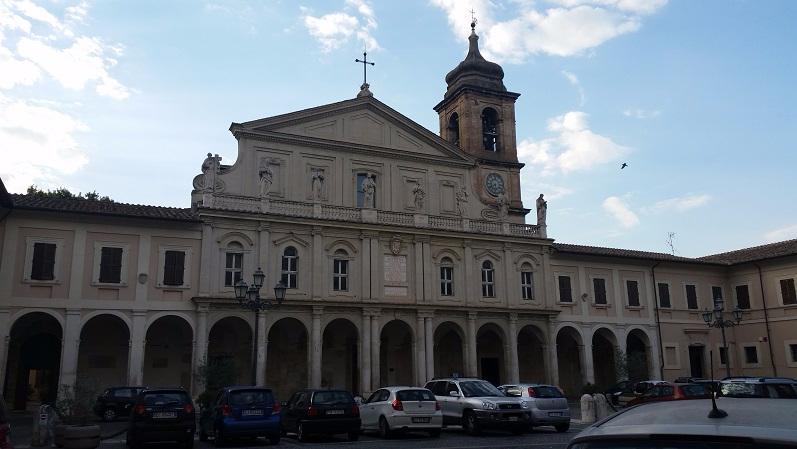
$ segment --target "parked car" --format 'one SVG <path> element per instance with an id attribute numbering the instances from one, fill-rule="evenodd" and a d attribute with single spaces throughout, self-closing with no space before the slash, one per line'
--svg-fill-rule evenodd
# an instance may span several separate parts
<path id="1" fill-rule="evenodd" d="M 424 388 L 400 386 L 378 388 L 360 407 L 360 414 L 363 430 L 377 430 L 382 438 L 387 438 L 397 431 L 411 431 L 415 430 L 428 432 L 431 437 L 439 437 L 442 429 L 443 417 L 440 405 L 431 391 Z"/>
<path id="2" fill-rule="evenodd" d="M 628 396 L 633 394 L 633 388 L 636 382 L 628 380 L 623 380 L 608 388 L 604 393 L 609 401 L 614 405 L 620 405 L 619 399 L 621 395 L 625 394 Z"/>
<path id="3" fill-rule="evenodd" d="M 296 433 L 298 441 L 305 441 L 309 435 L 316 434 L 332 435 L 345 433 L 350 441 L 357 441 L 361 426 L 360 410 L 351 393 L 343 390 L 330 390 L 306 389 L 294 393 L 291 398 L 282 409 L 282 426 L 284 433 Z"/>
<path id="4" fill-rule="evenodd" d="M 623 406 L 627 406 L 629 402 L 644 394 L 646 392 L 651 388 L 658 384 L 667 382 L 656 380 L 649 380 L 645 381 L 641 381 L 635 383 L 630 391 L 625 391 L 620 394 L 617 399 L 618 399 L 617 405 Z"/>
<path id="5" fill-rule="evenodd" d="M 685 377 L 681 376 L 683 377 L 677 377 L 674 381 L 673 379 L 673 383 L 695 383 L 697 382 L 706 380 L 705 378 L 699 377 Z"/>
<path id="6" fill-rule="evenodd" d="M 114 387 L 106 389 L 97 399 L 93 408 L 94 413 L 105 421 L 113 421 L 120 417 L 128 418 L 132 407 L 137 397 L 146 387 L 121 386 L 123 387 Z"/>
<path id="7" fill-rule="evenodd" d="M 559 432 L 566 432 L 570 426 L 570 410 L 566 399 L 560 388 L 552 385 L 526 383 L 522 384 L 503 385 L 498 388 L 507 396 L 521 398 L 527 402 L 528 408 L 531 413 L 531 421 L 529 425 L 529 430 L 536 426 L 553 426 Z"/>
<path id="8" fill-rule="evenodd" d="M 728 414 L 723 418 L 710 418 L 709 413 L 712 409 L 711 399 L 666 402 L 630 407 L 592 425 L 581 432 L 569 442 L 568 449 L 636 448 L 641 449 L 665 448 L 676 449 L 783 449 L 797 446 L 797 428 L 794 424 L 794 417 L 797 407 L 789 400 L 720 398 L 716 401 L 719 408 Z"/>
<path id="9" fill-rule="evenodd" d="M 675 383 L 663 382 L 655 385 L 650 388 L 643 394 L 628 402 L 628 407 L 644 403 L 651 402 L 696 399 L 706 399 L 711 397 L 711 392 L 707 384 L 695 383 Z"/>
<path id="10" fill-rule="evenodd" d="M 732 377 L 721 380 L 719 387 L 719 396 L 742 398 L 770 398 L 797 399 L 797 380 L 791 378 L 775 377 Z"/>
<path id="11" fill-rule="evenodd" d="M 528 408 L 528 403 L 520 398 L 507 397 L 493 385 L 487 381 L 476 378 L 448 378 L 431 380 L 425 387 L 433 392 L 437 401 L 441 404 L 443 416 L 443 424 L 461 424 L 469 434 L 475 435 L 480 434 L 483 428 L 492 428 L 509 430 L 517 434 L 525 432 L 531 422 L 531 414 Z"/>
<path id="12" fill-rule="evenodd" d="M 222 446 L 228 441 L 235 438 L 251 438 L 266 437 L 271 444 L 278 444 L 280 440 L 281 426 L 280 404 L 276 401 L 270 388 L 241 386 L 224 388 L 218 394 L 212 404 L 201 412 L 199 423 L 199 435 L 200 441 L 207 441 L 209 436 L 213 436 L 215 446 Z"/>
<path id="13" fill-rule="evenodd" d="M 193 448 L 194 435 L 196 428 L 196 417 L 193 403 L 188 392 L 180 388 L 172 389 L 144 389 L 136 398 L 130 418 L 127 434 L 127 445 L 134 449 L 140 448 L 146 442 L 176 442 L 186 448 Z"/>

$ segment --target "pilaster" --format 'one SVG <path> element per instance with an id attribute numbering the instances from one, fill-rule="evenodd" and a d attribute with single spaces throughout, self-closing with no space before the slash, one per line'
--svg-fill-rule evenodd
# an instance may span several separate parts
<path id="1" fill-rule="evenodd" d="M 480 278 L 476 272 L 474 272 L 474 266 L 473 253 L 471 245 L 471 241 L 467 239 L 463 241 L 464 248 L 465 282 L 466 304 L 471 305 L 474 303 L 475 299 L 474 292 L 475 284 Z"/>
<path id="2" fill-rule="evenodd" d="M 210 281 L 211 277 L 211 260 L 213 257 L 213 225 L 207 222 L 202 224 L 202 236 L 200 264 L 199 295 L 210 295 L 211 291 L 211 285 Z"/>
<path id="3" fill-rule="evenodd" d="M 146 233 L 142 233 L 139 237 L 138 257 L 135 284 L 135 303 L 140 304 L 147 300 L 147 287 L 151 281 L 153 283 L 157 282 L 157 273 L 150 271 L 150 263 L 151 247 L 152 243 L 150 234 Z M 208 276 L 201 276 L 200 283 L 209 277 L 209 273 Z M 204 243 L 204 233 L 203 235 L 203 245 Z M 133 385 L 140 385 L 138 384 L 130 384 Z"/>
<path id="4" fill-rule="evenodd" d="M 147 312 L 144 310 L 133 310 L 132 315 L 132 326 L 130 340 L 130 350 L 128 368 L 128 385 L 137 386 L 144 384 L 143 372 L 145 352 L 146 334 L 146 316 Z M 207 329 L 203 335 L 207 336 Z"/>
<path id="5" fill-rule="evenodd" d="M 258 385 L 265 385 L 266 372 L 267 366 L 267 344 L 268 346 L 266 327 L 266 313 L 263 311 L 258 311 L 256 315 L 256 320 L 255 324 L 258 330 L 257 334 L 256 349 L 256 373 Z"/>
<path id="6" fill-rule="evenodd" d="M 313 259 L 312 270 L 312 281 L 311 297 L 316 300 L 321 300 L 324 295 L 324 286 L 325 282 L 324 270 L 324 266 L 326 262 L 324 255 L 323 242 L 323 234 L 321 226 L 314 226 L 312 230 Z"/>
<path id="7" fill-rule="evenodd" d="M 509 362 L 508 367 L 510 383 L 519 383 L 519 371 L 518 348 L 518 332 L 517 325 L 518 317 L 517 313 L 510 313 L 508 331 L 509 335 L 508 348 L 508 358 Z"/>
<path id="8" fill-rule="evenodd" d="M 433 317 L 432 313 L 427 313 L 424 318 L 425 351 L 426 363 L 426 374 L 427 380 L 435 377 L 434 366 L 434 336 Z"/>
<path id="9" fill-rule="evenodd" d="M 0 309 L 0 386 L 5 386 L 5 381 L 6 369 L 7 365 L 8 349 L 10 341 L 10 311 L 7 309 Z"/>
<path id="10" fill-rule="evenodd" d="M 416 318 L 415 347 L 416 385 L 423 385 L 427 380 L 426 347 L 426 341 L 427 337 L 425 327 L 425 317 L 419 312 Z"/>
<path id="11" fill-rule="evenodd" d="M 321 368 L 322 346 L 321 323 L 321 319 L 324 310 L 323 306 L 313 306 L 312 316 L 311 337 L 311 343 L 310 347 L 311 353 L 310 388 L 320 388 L 321 384 Z"/>
<path id="12" fill-rule="evenodd" d="M 466 331 L 467 345 L 467 360 L 466 375 L 472 377 L 478 377 L 477 362 L 477 352 L 476 326 L 477 312 L 467 312 L 467 327 Z"/>
<path id="13" fill-rule="evenodd" d="M 75 231 L 72 257 L 70 271 L 69 298 L 71 302 L 78 301 L 82 298 L 83 279 L 85 270 L 87 268 L 86 257 L 86 230 L 83 226 L 78 226 Z M 98 261 L 93 261 L 93 263 L 98 263 Z"/>
<path id="14" fill-rule="evenodd" d="M 370 239 L 365 233 L 361 233 L 360 237 L 361 241 L 362 259 L 361 267 L 362 267 L 361 275 L 362 281 L 362 292 L 361 297 L 365 300 L 369 300 L 371 297 L 371 264 L 372 266 Z"/>
<path id="15" fill-rule="evenodd" d="M 361 344 L 361 373 L 360 377 L 361 381 L 361 386 L 360 390 L 362 395 L 370 394 L 373 390 L 371 386 L 371 320 L 370 311 L 363 309 L 362 311 L 361 334 L 360 338 Z"/>
<path id="16" fill-rule="evenodd" d="M 61 364 L 61 370 L 59 378 L 59 383 L 65 385 L 74 386 L 76 381 L 78 356 L 80 341 L 81 319 L 81 309 L 73 308 L 67 308 L 66 313 Z"/>
<path id="17" fill-rule="evenodd" d="M 381 311 L 375 310 L 371 312 L 371 368 L 372 380 L 371 385 L 376 389 L 380 384 L 380 342 L 380 319 Z"/>

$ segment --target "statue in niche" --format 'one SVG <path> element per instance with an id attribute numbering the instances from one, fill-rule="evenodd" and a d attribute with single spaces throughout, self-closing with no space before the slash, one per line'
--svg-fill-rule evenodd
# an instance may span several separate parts
<path id="1" fill-rule="evenodd" d="M 505 220 L 508 216 L 509 208 L 509 201 L 504 193 L 500 193 L 497 198 L 496 206 L 498 210 L 499 216 L 501 220 Z"/>
<path id="2" fill-rule="evenodd" d="M 363 193 L 363 208 L 375 208 L 375 192 L 376 188 L 375 175 L 371 174 L 367 174 L 361 184 L 361 189 Z"/>
<path id="3" fill-rule="evenodd" d="M 320 168 L 312 168 L 312 174 L 311 187 L 312 197 L 314 201 L 319 201 L 323 199 L 324 193 L 324 184 L 325 178 L 324 173 L 324 169 Z"/>
<path id="4" fill-rule="evenodd" d="M 202 190 L 208 192 L 213 192 L 216 182 L 216 175 L 218 174 L 221 158 L 218 154 L 214 156 L 212 153 L 207 153 L 207 157 L 203 162 L 201 168 L 203 175 Z"/>
<path id="5" fill-rule="evenodd" d="M 260 192 L 260 198 L 262 199 L 266 197 L 270 191 L 273 181 L 274 173 L 270 166 L 270 162 L 266 159 L 261 159 L 258 172 L 259 176 Z"/>
<path id="6" fill-rule="evenodd" d="M 465 215 L 465 206 L 468 201 L 468 193 L 465 187 L 461 186 L 455 193 L 456 208 L 458 215 Z"/>
<path id="7" fill-rule="evenodd" d="M 543 194 L 540 194 L 536 201 L 537 219 L 537 226 L 546 226 L 547 210 L 547 201 L 543 199 Z"/>
<path id="8" fill-rule="evenodd" d="M 412 192 L 414 205 L 417 210 L 423 210 L 424 201 L 426 193 L 420 183 L 420 182 L 416 181 L 412 189 Z"/>

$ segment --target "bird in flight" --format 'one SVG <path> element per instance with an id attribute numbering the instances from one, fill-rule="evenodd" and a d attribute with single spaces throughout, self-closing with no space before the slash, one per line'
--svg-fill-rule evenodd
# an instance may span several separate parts
<path id="1" fill-rule="evenodd" d="M 625 161 L 623 164 L 622 162 L 621 169 L 622 169 L 626 168 L 628 165 Z"/>

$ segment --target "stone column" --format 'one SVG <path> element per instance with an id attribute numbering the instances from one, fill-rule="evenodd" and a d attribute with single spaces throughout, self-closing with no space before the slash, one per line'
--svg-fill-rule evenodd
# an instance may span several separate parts
<path id="1" fill-rule="evenodd" d="M 418 313 L 416 318 L 415 345 L 416 385 L 423 385 L 428 379 L 427 375 L 426 352 L 426 344 L 425 319 L 421 313 Z"/>
<path id="2" fill-rule="evenodd" d="M 430 314 L 425 316 L 425 326 L 424 333 L 426 337 L 425 342 L 426 346 L 425 350 L 426 364 L 426 375 L 427 379 L 431 379 L 435 377 L 434 368 L 434 339 L 433 320 L 433 316 Z"/>
<path id="3" fill-rule="evenodd" d="M 370 314 L 367 310 L 362 310 L 362 315 L 361 334 L 360 338 L 361 344 L 361 385 L 360 392 L 364 397 L 372 392 L 371 383 L 371 319 Z"/>
<path id="4" fill-rule="evenodd" d="M 595 384 L 594 367 L 592 349 L 591 342 L 582 346 L 583 354 L 583 364 L 584 382 L 587 383 Z"/>
<path id="5" fill-rule="evenodd" d="M 206 303 L 202 303 L 198 305 L 196 334 L 195 341 L 196 341 L 194 357 L 194 373 L 196 373 L 197 368 L 207 362 L 208 338 L 209 334 L 208 331 L 207 320 L 209 305 Z M 196 391 L 200 392 L 204 389 L 204 385 L 198 380 L 194 382 Z"/>
<path id="6" fill-rule="evenodd" d="M 553 385 L 559 385 L 558 364 L 558 359 L 557 348 L 555 343 L 551 343 L 543 347 L 548 359 L 546 376 L 547 382 Z"/>
<path id="7" fill-rule="evenodd" d="M 518 317 L 516 313 L 511 313 L 509 317 L 509 323 L 508 332 L 509 334 L 508 349 L 507 353 L 509 361 L 508 365 L 509 379 L 511 383 L 519 383 L 519 370 L 518 347 L 517 343 L 518 341 L 518 336 L 517 323 Z"/>
<path id="8" fill-rule="evenodd" d="M 68 308 L 66 311 L 66 316 L 62 346 L 61 369 L 59 379 L 59 385 L 65 385 L 74 386 L 76 381 L 77 373 L 77 366 L 80 342 L 81 320 L 81 309 Z"/>
<path id="9" fill-rule="evenodd" d="M 5 385 L 5 378 L 9 345 L 10 341 L 10 311 L 7 309 L 0 309 L 0 386 Z"/>
<path id="10" fill-rule="evenodd" d="M 134 310 L 132 313 L 132 326 L 130 338 L 130 350 L 128 366 L 128 385 L 135 386 L 139 386 L 144 384 L 144 380 L 143 376 L 145 355 L 146 339 L 146 316 L 147 312 L 143 310 Z M 207 331 L 203 334 L 207 335 Z"/>
<path id="11" fill-rule="evenodd" d="M 372 381 L 371 385 L 374 390 L 382 386 L 380 380 L 380 349 L 381 337 L 380 328 L 379 311 L 373 311 L 371 317 L 371 365 Z"/>
<path id="12" fill-rule="evenodd" d="M 477 360 L 477 347 L 476 324 L 477 312 L 468 312 L 467 317 L 467 322 L 466 339 L 467 337 L 466 375 L 472 377 L 478 377 Z"/>
<path id="13" fill-rule="evenodd" d="M 267 365 L 267 344 L 266 321 L 266 314 L 262 311 L 258 311 L 256 315 L 256 325 L 258 329 L 258 335 L 256 345 L 256 372 L 258 384 L 265 385 L 265 380 Z"/>
<path id="14" fill-rule="evenodd" d="M 323 314 L 323 306 L 314 306 L 312 314 L 311 341 L 311 376 L 310 388 L 320 388 L 321 384 L 321 367 L 322 347 L 321 318 Z"/>

